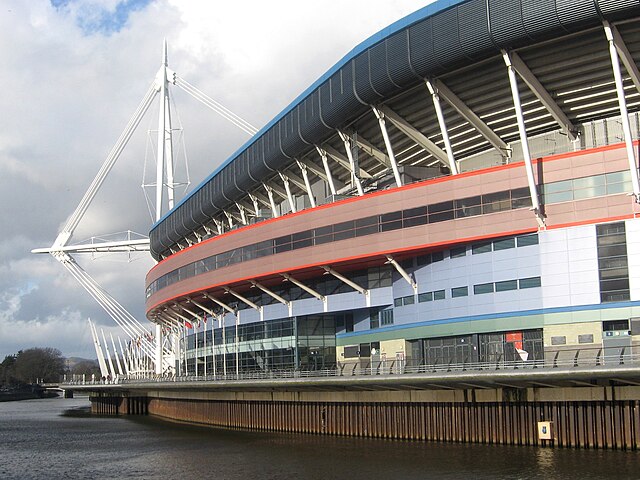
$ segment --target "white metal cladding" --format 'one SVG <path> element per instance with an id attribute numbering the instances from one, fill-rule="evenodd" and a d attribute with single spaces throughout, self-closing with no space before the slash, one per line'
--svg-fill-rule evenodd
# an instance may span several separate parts
<path id="1" fill-rule="evenodd" d="M 424 79 L 436 79 L 505 143 L 518 142 L 518 130 L 514 117 L 508 77 L 500 50 L 514 50 L 572 123 L 577 126 L 592 120 L 620 115 L 602 22 L 606 19 L 615 23 L 634 60 L 640 59 L 640 25 L 631 19 L 640 15 L 640 3 L 636 0 L 465 0 L 439 2 L 414 14 L 358 47 L 265 128 L 157 224 L 150 233 L 152 254 L 159 259 L 181 248 L 187 238 L 206 223 L 225 218 L 224 209 L 235 211 L 237 202 L 252 205 L 249 194 L 253 194 L 266 208 L 269 204 L 262 182 L 270 187 L 279 200 L 286 199 L 281 174 L 291 179 L 299 176 L 297 160 L 308 165 L 312 183 L 320 179 L 323 166 L 316 147 L 346 156 L 338 131 L 361 139 L 382 152 L 386 151 L 383 137 L 371 106 L 382 106 L 391 110 L 444 151 L 442 135 Z M 494 149 L 494 145 L 455 108 L 444 101 L 442 106 L 455 159 L 459 160 Z M 390 127 L 388 134 L 399 166 L 441 166 L 438 152 L 426 150 L 396 127 Z M 528 137 L 560 129 L 553 116 L 522 81 L 520 91 Z M 374 156 L 361 149 L 357 157 L 358 168 L 366 177 L 378 178 L 389 169 Z M 352 183 L 350 169 L 330 159 L 333 179 L 344 185 Z M 624 83 L 629 111 L 638 111 L 640 103 L 632 82 L 625 76 Z M 308 195 L 304 187 L 292 181 L 290 187 L 294 197 Z M 497 156 L 510 154 L 500 149 Z"/>

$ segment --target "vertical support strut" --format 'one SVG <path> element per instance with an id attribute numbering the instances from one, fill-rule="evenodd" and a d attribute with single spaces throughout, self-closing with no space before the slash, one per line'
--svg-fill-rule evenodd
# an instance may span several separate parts
<path id="1" fill-rule="evenodd" d="M 272 188 L 270 187 L 265 183 L 263 183 L 263 187 L 264 187 L 267 193 L 269 200 L 272 212 L 271 211 L 272 218 L 276 218 L 279 216 L 277 212 Z"/>
<path id="2" fill-rule="evenodd" d="M 287 196 L 290 207 L 292 213 L 296 213 L 296 208 L 292 193 L 290 187 L 290 185 L 289 180 L 287 176 L 280 172 L 279 173 L 279 174 L 283 182 Z"/>
<path id="3" fill-rule="evenodd" d="M 380 128 L 383 138 L 395 180 L 398 187 L 402 187 L 402 182 L 390 140 L 386 126 L 383 113 L 375 107 L 372 107 L 374 113 L 378 120 Z"/>
<path id="4" fill-rule="evenodd" d="M 310 202 L 311 207 L 314 208 L 316 207 L 316 202 L 312 191 L 310 182 L 306 165 L 296 159 L 297 164 L 301 171 L 307 192 Z"/>
<path id="5" fill-rule="evenodd" d="M 509 53 L 505 50 L 502 51 L 504 61 L 507 67 L 508 74 L 520 138 L 528 184 L 532 201 L 532 208 L 540 227 L 544 227 L 545 225 L 537 189 L 535 181 L 524 120 L 520 99 L 515 69 L 512 64 Z"/>
<path id="6" fill-rule="evenodd" d="M 435 109 L 444 144 L 452 176 L 453 175 L 457 175 L 459 172 L 454 156 L 441 106 L 438 91 L 430 80 L 426 80 L 427 87 L 432 97 L 433 104 Z"/>
<path id="7" fill-rule="evenodd" d="M 338 131 L 339 135 L 343 142 L 347 155 L 349 162 L 349 166 L 351 173 L 351 179 L 352 187 L 355 186 L 359 196 L 365 195 L 359 178 L 358 177 L 350 139 L 344 132 Z"/>
<path id="8" fill-rule="evenodd" d="M 626 150 L 632 182 L 633 194 L 637 203 L 640 203 L 640 184 L 633 146 L 633 142 L 628 114 L 620 64 L 619 57 L 612 28 L 609 22 L 605 21 L 604 26 L 605 34 L 609 44 L 609 49 L 614 77 L 624 136 Z"/>
<path id="9" fill-rule="evenodd" d="M 317 146 L 316 147 L 318 152 L 321 157 L 323 166 L 324 168 L 331 194 L 336 196 L 336 189 L 328 162 L 327 155 L 326 151 Z"/>

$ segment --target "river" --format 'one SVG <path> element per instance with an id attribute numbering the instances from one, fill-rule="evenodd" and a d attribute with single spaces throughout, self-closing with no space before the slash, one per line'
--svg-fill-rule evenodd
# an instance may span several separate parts
<path id="1" fill-rule="evenodd" d="M 194 427 L 165 422 L 149 417 L 102 417 L 89 415 L 87 398 L 60 399 L 0 403 L 0 479 L 173 479 L 186 480 L 207 478 L 224 479 L 341 479 L 348 480 L 399 479 L 509 479 L 640 479 L 640 452 L 555 449 L 524 447 L 470 445 L 349 438 L 309 435 L 238 431 Z"/>

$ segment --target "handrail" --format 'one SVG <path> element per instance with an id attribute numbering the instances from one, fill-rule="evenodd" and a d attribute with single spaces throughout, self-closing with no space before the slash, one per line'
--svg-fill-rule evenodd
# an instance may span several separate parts
<path id="1" fill-rule="evenodd" d="M 537 360 L 524 360 L 505 361 L 501 355 L 497 361 L 485 362 L 469 362 L 440 364 L 427 364 L 423 362 L 413 364 L 409 361 L 394 360 L 369 361 L 365 367 L 361 367 L 359 361 L 354 363 L 346 376 L 386 376 L 394 374 L 418 374 L 431 375 L 439 373 L 449 374 L 453 372 L 525 370 L 529 369 L 555 371 L 560 368 L 573 370 L 577 367 L 592 367 L 599 368 L 615 366 L 640 366 L 640 354 L 626 354 L 624 347 L 619 353 L 612 355 L 602 355 L 602 349 L 597 350 L 597 354 L 590 356 L 578 355 L 583 352 L 588 352 L 596 349 L 587 349 L 569 350 L 562 351 L 567 358 L 559 358 L 561 352 L 557 352 L 553 358 Z M 341 377 L 345 376 L 344 370 L 350 363 L 339 363 L 335 367 L 316 370 L 284 369 L 278 370 L 262 370 L 250 371 L 237 374 L 233 373 L 210 375 L 158 375 L 150 372 L 119 376 L 112 380 L 83 381 L 81 377 L 74 375 L 71 380 L 66 380 L 62 383 L 70 385 L 117 384 L 175 382 L 186 382 L 243 381 L 252 380 Z"/>

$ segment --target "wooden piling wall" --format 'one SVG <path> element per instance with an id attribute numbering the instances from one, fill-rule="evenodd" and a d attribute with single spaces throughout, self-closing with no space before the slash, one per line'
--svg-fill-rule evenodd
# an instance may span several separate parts
<path id="1" fill-rule="evenodd" d="M 637 450 L 640 446 L 640 389 L 636 387 L 621 388 L 533 389 L 513 392 L 499 389 L 490 391 L 388 392 L 235 392 L 147 392 L 147 397 L 92 397 L 92 412 L 104 414 L 147 414 L 177 421 L 201 425 L 262 431 L 273 431 L 446 442 Z M 553 440 L 539 440 L 538 435 L 539 421 L 553 421 Z"/>

